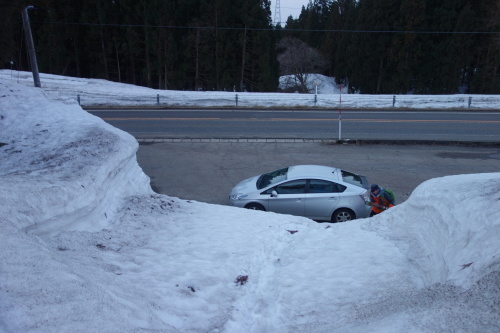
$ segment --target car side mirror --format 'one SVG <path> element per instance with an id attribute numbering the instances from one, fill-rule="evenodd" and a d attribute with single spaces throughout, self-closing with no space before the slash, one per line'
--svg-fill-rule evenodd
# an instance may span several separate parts
<path id="1" fill-rule="evenodd" d="M 275 191 L 277 190 L 273 190 L 271 193 L 271 197 L 277 197 L 278 195 L 279 194 Z"/>

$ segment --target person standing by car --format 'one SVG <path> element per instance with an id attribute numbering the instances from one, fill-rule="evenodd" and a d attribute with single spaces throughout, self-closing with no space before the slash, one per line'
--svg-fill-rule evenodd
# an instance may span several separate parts
<path id="1" fill-rule="evenodd" d="M 369 217 L 371 217 L 380 213 L 395 205 L 394 194 L 389 190 L 384 189 L 376 184 L 371 185 L 370 206 L 372 206 L 372 210 Z"/>

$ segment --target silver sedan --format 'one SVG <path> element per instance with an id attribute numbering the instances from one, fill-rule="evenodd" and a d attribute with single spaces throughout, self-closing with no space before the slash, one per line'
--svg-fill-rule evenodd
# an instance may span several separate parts
<path id="1" fill-rule="evenodd" d="M 244 180 L 235 186 L 232 190 L 229 197 L 231 205 L 239 207 L 307 217 L 319 221 L 343 222 L 358 218 L 368 217 L 371 209 L 366 203 L 370 201 L 368 188 L 369 182 L 365 176 L 360 175 L 333 167 L 313 165 L 298 165 L 280 169 Z"/>

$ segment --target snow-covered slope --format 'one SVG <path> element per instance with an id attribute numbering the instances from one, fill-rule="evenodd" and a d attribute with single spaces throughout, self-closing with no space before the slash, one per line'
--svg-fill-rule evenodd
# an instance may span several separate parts
<path id="1" fill-rule="evenodd" d="M 137 144 L 133 138 L 83 111 L 73 102 L 54 101 L 38 90 L 0 80 L 0 269 L 0 332 L 367 332 L 498 332 L 500 201 L 500 173 L 455 176 L 434 179 L 421 184 L 407 201 L 374 218 L 339 224 L 319 223 L 303 218 L 182 200 L 153 193 L 135 158 Z"/>
<path id="2" fill-rule="evenodd" d="M 372 219 L 366 230 L 373 230 L 396 243 L 418 270 L 413 276 L 415 284 L 420 287 L 427 287 L 437 283 L 451 282 L 468 288 L 474 283 L 490 273 L 499 269 L 498 252 L 492 250 L 500 247 L 497 241 L 500 231 L 500 210 L 491 209 L 500 206 L 500 173 L 484 174 L 444 177 L 430 180 L 422 184 L 413 191 L 409 202 L 381 219 Z M 407 210 L 413 211 L 411 215 L 407 215 Z"/>
<path id="3" fill-rule="evenodd" d="M 2 162 L 0 166 L 2 206 L 0 212 L 14 222 L 18 228 L 37 234 L 56 233 L 62 230 L 79 230 L 83 224 L 85 231 L 90 227 L 94 230 L 99 230 L 106 226 L 106 220 L 111 219 L 120 203 L 121 197 L 131 194 L 142 193 L 151 193 L 148 177 L 143 174 L 137 163 L 135 154 L 138 148 L 136 140 L 125 132 L 115 129 L 100 119 L 82 111 L 76 104 L 48 103 L 44 93 L 38 89 L 29 89 L 28 95 L 25 87 L 19 86 L 8 87 L 4 83 L 0 83 L 0 108 L 1 112 L 0 131 L 0 142 L 5 144 L 2 148 Z"/>

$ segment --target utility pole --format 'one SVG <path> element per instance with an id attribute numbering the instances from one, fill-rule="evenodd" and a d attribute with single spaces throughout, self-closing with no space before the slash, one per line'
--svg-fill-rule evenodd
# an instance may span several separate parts
<path id="1" fill-rule="evenodd" d="M 34 83 L 35 87 L 41 87 L 40 79 L 38 69 L 35 50 L 31 31 L 28 14 L 28 9 L 33 9 L 33 6 L 28 6 L 23 9 L 22 13 L 23 19 L 23 27 L 25 31 L 30 60 L 32 70 L 33 74 Z"/>

